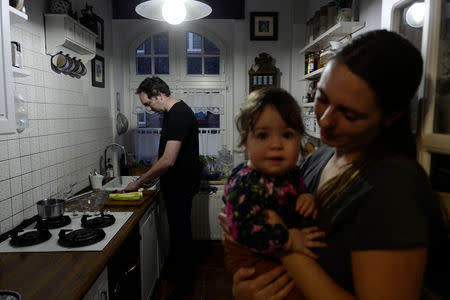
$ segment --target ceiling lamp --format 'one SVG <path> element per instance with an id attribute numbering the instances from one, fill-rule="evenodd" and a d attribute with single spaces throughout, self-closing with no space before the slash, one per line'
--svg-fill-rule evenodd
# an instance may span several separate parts
<path id="1" fill-rule="evenodd" d="M 174 25 L 179 24 L 184 21 L 190 21 L 203 18 L 207 16 L 212 12 L 212 8 L 208 5 L 202 2 L 194 0 L 148 0 L 150 1 L 145 1 L 136 6 L 135 11 L 140 15 L 146 18 L 161 21 L 165 21 Z"/>
<path id="2" fill-rule="evenodd" d="M 423 26 L 424 19 L 425 13 L 425 4 L 422 2 L 417 2 L 413 4 L 412 4 L 407 10 L 405 18 L 408 25 L 415 28 L 419 28 Z"/>

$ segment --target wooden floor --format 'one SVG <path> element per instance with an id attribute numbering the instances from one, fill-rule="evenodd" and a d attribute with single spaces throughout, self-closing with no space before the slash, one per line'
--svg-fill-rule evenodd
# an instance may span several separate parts
<path id="1" fill-rule="evenodd" d="M 228 300 L 233 299 L 231 291 L 232 279 L 229 273 L 225 270 L 223 262 L 223 248 L 220 241 L 194 241 L 195 252 L 197 255 L 196 260 L 197 264 L 195 272 L 195 281 L 193 290 L 191 294 L 187 299 L 192 300 Z M 153 293 L 152 300 L 164 300 L 170 293 L 173 290 L 173 286 L 166 280 L 162 280 L 158 282 L 154 295 Z"/>

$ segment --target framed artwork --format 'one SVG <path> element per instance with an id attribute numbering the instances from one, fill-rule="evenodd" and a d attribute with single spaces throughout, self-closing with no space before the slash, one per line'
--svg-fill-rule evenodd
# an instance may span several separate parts
<path id="1" fill-rule="evenodd" d="M 105 87 L 105 65 L 104 58 L 100 56 L 96 55 L 91 61 L 92 79 L 92 86 L 103 88 Z"/>
<path id="2" fill-rule="evenodd" d="M 250 40 L 278 40 L 278 12 L 250 12 Z"/>
<path id="3" fill-rule="evenodd" d="M 96 42 L 96 48 L 103 50 L 104 50 L 104 20 L 99 17 L 100 16 L 95 15 L 95 23 L 97 35 Z"/>

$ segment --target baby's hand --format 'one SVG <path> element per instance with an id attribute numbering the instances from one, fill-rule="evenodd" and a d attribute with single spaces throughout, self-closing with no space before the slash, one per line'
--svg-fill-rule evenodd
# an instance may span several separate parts
<path id="1" fill-rule="evenodd" d="M 308 248 L 321 248 L 326 247 L 325 243 L 319 241 L 315 241 L 316 239 L 321 238 L 325 236 L 325 232 L 319 231 L 318 227 L 307 227 L 300 230 L 295 228 L 288 230 L 289 234 L 289 240 L 285 246 L 285 250 L 302 253 L 315 259 L 319 257 Z"/>
<path id="2" fill-rule="evenodd" d="M 299 213 L 305 217 L 307 217 L 311 215 L 312 214 L 313 219 L 315 219 L 317 215 L 317 211 L 315 203 L 315 199 L 314 195 L 306 193 L 302 193 L 297 199 L 296 204 L 296 208 L 295 208 Z"/>

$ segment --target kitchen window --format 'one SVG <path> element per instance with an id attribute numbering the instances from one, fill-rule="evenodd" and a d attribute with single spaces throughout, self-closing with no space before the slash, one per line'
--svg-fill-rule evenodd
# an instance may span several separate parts
<path id="1" fill-rule="evenodd" d="M 168 32 L 163 32 L 161 33 L 155 34 L 148 38 L 141 44 L 137 47 L 136 52 L 136 75 L 165 75 L 169 74 L 169 45 Z"/>
<path id="2" fill-rule="evenodd" d="M 191 32 L 187 32 L 186 37 L 186 55 L 187 75 L 220 75 L 220 50 L 214 43 L 210 41 L 206 38 L 196 33 Z"/>
<path id="3" fill-rule="evenodd" d="M 130 45 L 130 68 L 132 76 L 130 78 L 130 95 L 133 100 L 132 109 L 136 118 L 136 128 L 136 160 L 152 161 L 157 154 L 162 123 L 162 115 L 146 112 L 139 99 L 134 93 L 137 87 L 146 76 L 159 76 L 168 84 L 174 97 L 181 99 L 189 105 L 195 114 L 199 124 L 199 146 L 200 154 L 212 156 L 217 156 L 218 151 L 231 139 L 226 130 L 228 124 L 232 124 L 232 116 L 227 117 L 227 94 L 225 72 L 225 48 L 218 38 L 194 28 L 190 28 L 183 30 L 172 30 L 161 32 L 155 32 L 143 37 L 134 44 Z M 160 70 L 157 65 L 161 57 L 165 59 L 166 73 L 160 74 Z"/>

